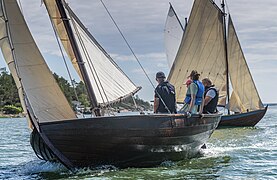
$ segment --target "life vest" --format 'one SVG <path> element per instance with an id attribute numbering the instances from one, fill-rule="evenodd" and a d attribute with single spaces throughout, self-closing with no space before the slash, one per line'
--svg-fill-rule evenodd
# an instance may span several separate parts
<path id="1" fill-rule="evenodd" d="M 205 89 L 203 83 L 198 80 L 193 80 L 192 84 L 193 83 L 196 84 L 198 88 L 196 95 L 195 105 L 199 105 L 201 104 L 203 99 L 202 99 Z M 190 104 L 191 100 L 191 94 L 186 94 L 185 102 L 186 104 Z"/>
<path id="2" fill-rule="evenodd" d="M 217 89 L 212 86 L 213 87 L 209 87 L 205 90 L 204 97 L 206 97 L 206 93 L 207 94 L 209 90 L 211 90 L 215 91 L 216 95 L 214 98 L 212 98 L 210 102 L 205 106 L 204 105 L 203 112 L 203 113 L 207 114 L 212 113 L 216 113 L 217 111 L 216 107 L 217 107 L 219 97 L 219 93 L 218 93 Z"/>

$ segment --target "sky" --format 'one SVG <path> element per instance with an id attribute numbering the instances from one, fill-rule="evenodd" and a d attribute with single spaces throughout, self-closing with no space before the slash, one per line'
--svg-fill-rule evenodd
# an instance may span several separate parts
<path id="1" fill-rule="evenodd" d="M 275 94 L 277 74 L 277 0 L 230 0 L 227 1 L 228 9 L 231 14 L 238 35 L 248 64 L 257 88 L 261 98 L 264 103 L 270 103 L 277 102 L 277 94 Z M 166 59 L 164 44 L 164 27 L 169 5 L 169 0 L 103 0 L 121 29 L 155 86 L 155 73 L 158 71 L 164 71 L 167 75 L 169 70 Z M 129 50 L 99 0 L 88 1 L 72 0 L 66 0 L 83 23 L 103 47 L 114 59 L 117 63 L 136 85 L 143 87 L 138 96 L 146 100 L 153 100 L 153 88 Z M 68 78 L 54 34 L 45 8 L 39 0 L 20 0 L 25 18 L 35 40 L 39 48 L 52 71 L 68 79 Z M 170 0 L 182 22 L 189 16 L 193 0 Z M 0 54 L 0 67 L 5 67 L 5 62 Z M 71 65 L 70 66 L 72 74 L 76 80 L 79 80 Z M 219 4 L 219 0 L 214 1 Z"/>

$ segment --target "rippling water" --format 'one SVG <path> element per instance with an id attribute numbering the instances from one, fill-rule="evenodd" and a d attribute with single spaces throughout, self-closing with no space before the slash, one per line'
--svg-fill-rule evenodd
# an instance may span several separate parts
<path id="1" fill-rule="evenodd" d="M 196 158 L 173 163 L 174 162 L 164 162 L 160 167 L 154 168 L 132 168 L 120 170 L 112 166 L 104 166 L 94 169 L 79 169 L 74 175 L 61 165 L 38 160 L 29 144 L 29 132 L 25 119 L 0 119 L 0 179 L 277 179 L 277 107 L 270 107 L 264 119 L 254 128 L 231 128 L 216 130 L 207 144 L 208 148 L 202 152 L 201 157 Z"/>

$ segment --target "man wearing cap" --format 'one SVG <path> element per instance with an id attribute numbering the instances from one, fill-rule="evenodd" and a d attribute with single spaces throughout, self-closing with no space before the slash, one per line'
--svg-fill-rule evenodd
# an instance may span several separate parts
<path id="1" fill-rule="evenodd" d="M 156 80 L 158 83 L 158 85 L 155 90 L 154 105 L 154 113 L 176 113 L 176 106 L 175 89 L 173 85 L 172 85 L 167 81 L 165 81 L 165 75 L 163 72 L 159 72 L 157 73 L 156 74 Z"/>

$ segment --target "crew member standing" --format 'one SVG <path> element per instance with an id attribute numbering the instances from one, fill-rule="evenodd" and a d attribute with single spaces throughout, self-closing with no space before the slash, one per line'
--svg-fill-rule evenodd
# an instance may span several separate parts
<path id="1" fill-rule="evenodd" d="M 187 92 L 186 93 L 186 97 L 184 101 L 184 106 L 180 109 L 180 113 L 196 114 L 198 111 L 201 115 L 202 111 L 202 103 L 204 96 L 204 87 L 201 81 L 199 81 L 200 74 L 195 70 L 193 70 L 188 78 L 190 78 L 191 82 L 188 86 Z"/>
<path id="2" fill-rule="evenodd" d="M 154 113 L 176 113 L 176 104 L 175 89 L 173 85 L 172 85 L 167 81 L 165 81 L 165 75 L 163 72 L 159 72 L 157 73 L 156 74 L 156 80 L 158 83 L 158 84 L 155 90 L 154 105 Z"/>

